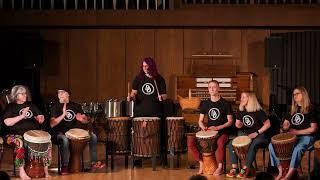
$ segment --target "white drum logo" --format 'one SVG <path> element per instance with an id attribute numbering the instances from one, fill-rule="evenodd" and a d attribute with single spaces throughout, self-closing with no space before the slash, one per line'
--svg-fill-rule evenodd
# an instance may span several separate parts
<path id="1" fill-rule="evenodd" d="M 29 118 L 33 117 L 33 113 L 30 109 L 26 112 L 26 116 L 25 119 L 29 119 Z M 22 114 L 23 109 L 22 108 L 19 112 L 19 115 L 23 115 Z"/>
<path id="2" fill-rule="evenodd" d="M 73 111 L 69 109 L 67 110 L 66 111 L 66 116 L 64 118 L 65 121 L 71 121 L 75 118 L 75 114 L 74 111 Z"/>
<path id="3" fill-rule="evenodd" d="M 212 120 L 217 120 L 219 118 L 220 114 L 220 113 L 219 109 L 215 108 L 211 108 L 208 113 L 209 119 Z"/>
<path id="4" fill-rule="evenodd" d="M 303 123 L 304 119 L 304 115 L 301 113 L 296 113 L 293 117 L 292 115 L 291 122 L 293 125 L 299 125 Z"/>
<path id="5" fill-rule="evenodd" d="M 150 95 L 154 93 L 154 88 L 153 84 L 149 83 L 145 83 L 142 87 L 142 92 L 147 95 Z"/>
<path id="6" fill-rule="evenodd" d="M 252 127 L 254 123 L 254 121 L 252 117 L 248 115 L 245 115 L 243 118 L 243 124 L 248 127 Z"/>

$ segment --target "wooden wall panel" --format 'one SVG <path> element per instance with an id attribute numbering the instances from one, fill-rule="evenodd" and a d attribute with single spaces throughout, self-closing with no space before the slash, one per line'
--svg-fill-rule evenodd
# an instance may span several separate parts
<path id="1" fill-rule="evenodd" d="M 104 29 L 102 30 L 97 30 L 97 37 L 98 41 L 97 52 L 97 99 L 100 101 L 110 99 L 112 98 L 123 99 L 127 96 L 127 89 L 125 77 L 126 72 L 125 65 L 125 30 L 117 29 Z"/>
<path id="2" fill-rule="evenodd" d="M 68 35 L 66 30 L 41 30 L 40 33 L 44 40 L 44 64 L 41 69 L 40 86 L 40 90 L 43 97 L 45 101 L 51 100 L 57 96 L 57 88 L 64 86 L 68 86 L 68 60 L 67 56 L 68 50 Z"/>
<path id="3" fill-rule="evenodd" d="M 184 29 L 184 58 L 191 58 L 192 53 L 193 54 L 197 54 L 206 53 L 211 54 L 213 50 L 212 39 L 213 39 L 212 34 L 213 36 L 213 30 L 209 29 Z"/>
<path id="4" fill-rule="evenodd" d="M 126 81 L 131 83 L 139 71 L 140 69 L 140 64 L 143 59 L 144 58 L 149 56 L 154 57 L 155 53 L 154 46 L 155 42 L 154 37 L 154 30 L 152 29 L 127 29 L 126 32 L 126 67 Z"/>
<path id="5" fill-rule="evenodd" d="M 256 80 L 255 90 L 258 98 L 260 99 L 263 104 L 267 106 L 269 105 L 270 83 L 270 73 L 268 68 L 264 67 L 265 55 L 265 49 L 264 40 L 266 36 L 270 33 L 266 30 L 247 30 L 246 35 L 246 41 L 247 43 L 245 48 L 247 56 L 248 70 L 251 72 L 255 73 L 257 75 Z"/>
<path id="6" fill-rule="evenodd" d="M 96 84 L 96 55 L 97 47 L 96 49 L 97 39 L 97 35 L 96 30 L 69 30 L 69 50 L 68 54 L 69 58 L 69 86 L 72 93 L 72 99 L 75 101 L 81 101 L 85 102 L 90 101 L 95 101 L 97 96 Z"/>
<path id="7" fill-rule="evenodd" d="M 234 58 L 239 58 L 241 55 L 241 30 L 234 30 L 222 29 L 218 29 L 213 31 L 213 48 L 215 52 L 213 53 L 232 54 Z"/>
<path id="8" fill-rule="evenodd" d="M 167 87 L 167 93 L 169 98 L 175 99 L 174 91 L 175 87 L 175 76 L 183 74 L 183 30 L 179 29 L 160 29 L 155 31 L 155 55 L 159 71 L 166 81 Z"/>

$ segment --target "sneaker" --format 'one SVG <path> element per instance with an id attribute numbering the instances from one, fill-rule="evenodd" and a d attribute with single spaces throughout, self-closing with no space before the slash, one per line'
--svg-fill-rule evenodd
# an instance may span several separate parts
<path id="1" fill-rule="evenodd" d="M 106 165 L 100 161 L 97 161 L 97 162 L 91 165 L 90 171 L 93 172 L 94 172 L 98 169 L 100 169 L 104 167 Z"/>
<path id="2" fill-rule="evenodd" d="M 239 175 L 238 173 L 237 178 L 248 178 L 256 176 L 255 175 L 255 171 L 256 170 L 247 168 L 245 169 L 241 169 Z"/>
<path id="3" fill-rule="evenodd" d="M 234 168 L 230 170 L 228 174 L 225 175 L 228 177 L 233 178 L 237 176 L 237 170 L 238 169 Z"/>
<path id="4" fill-rule="evenodd" d="M 63 166 L 61 169 L 61 175 L 65 175 L 69 173 L 68 171 L 68 167 L 67 166 Z"/>

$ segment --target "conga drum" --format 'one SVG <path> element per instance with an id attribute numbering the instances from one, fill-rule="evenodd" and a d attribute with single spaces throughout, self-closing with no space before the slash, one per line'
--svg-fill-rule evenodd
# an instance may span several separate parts
<path id="1" fill-rule="evenodd" d="M 280 161 L 281 165 L 283 169 L 283 176 L 284 178 L 289 169 L 290 163 L 291 158 L 297 138 L 296 135 L 295 135 L 288 133 L 280 133 L 282 134 L 275 135 L 271 138 L 271 142 L 276 155 Z"/>
<path id="2" fill-rule="evenodd" d="M 160 118 L 156 117 L 137 117 L 133 119 L 133 155 L 137 157 L 152 157 L 160 154 Z"/>
<path id="3" fill-rule="evenodd" d="M 178 152 L 182 152 L 184 149 L 184 124 L 185 122 L 183 117 L 168 117 L 166 118 L 167 136 L 167 147 L 168 151 Z"/>
<path id="4" fill-rule="evenodd" d="M 25 145 L 27 148 L 28 157 L 25 170 L 29 177 L 34 178 L 40 178 L 45 177 L 44 166 L 44 161 L 48 162 L 52 159 L 47 159 L 50 157 L 52 146 L 51 141 L 51 137 L 49 133 L 44 131 L 38 130 L 30 130 L 26 132 L 25 132 L 23 136 Z"/>
<path id="5" fill-rule="evenodd" d="M 81 159 L 82 153 L 90 138 L 88 131 L 82 129 L 76 128 L 72 129 L 71 129 L 65 133 L 66 137 L 69 139 L 70 155 L 69 167 L 69 171 L 73 173 L 76 172 L 81 172 Z"/>
<path id="6" fill-rule="evenodd" d="M 107 139 L 108 143 L 110 143 L 112 150 L 116 152 L 117 153 L 126 153 L 130 152 L 129 147 L 130 147 L 129 138 L 131 122 L 129 117 L 109 117 L 111 118 L 107 118 L 106 129 Z M 109 147 L 108 151 L 111 152 L 111 150 Z"/>
<path id="7" fill-rule="evenodd" d="M 250 137 L 246 136 L 239 136 L 234 139 L 233 138 L 232 145 L 234 149 L 234 151 L 240 160 L 245 161 L 246 157 L 246 156 L 248 152 L 249 147 L 252 141 Z"/>
<path id="8" fill-rule="evenodd" d="M 216 140 L 218 133 L 218 131 L 209 130 L 207 131 L 200 131 L 196 133 L 197 142 L 199 150 L 202 154 L 203 164 L 203 173 L 206 174 L 213 174 L 217 168 L 217 164 L 215 156 L 216 144 Z"/>

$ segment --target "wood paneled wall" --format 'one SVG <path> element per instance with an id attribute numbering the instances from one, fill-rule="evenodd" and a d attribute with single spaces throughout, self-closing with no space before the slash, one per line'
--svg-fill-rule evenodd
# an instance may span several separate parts
<path id="1" fill-rule="evenodd" d="M 139 66 L 143 57 L 150 56 L 155 58 L 159 71 L 164 77 L 166 81 L 168 94 L 170 98 L 175 98 L 174 95 L 175 84 L 174 79 L 175 75 L 189 74 L 190 70 L 191 55 L 202 52 L 215 53 L 225 53 L 232 54 L 235 60 L 237 67 L 237 71 L 242 72 L 252 71 L 257 74 L 259 78 L 265 78 L 264 61 L 264 50 L 263 41 L 269 30 L 223 29 L 178 29 L 172 28 L 164 29 L 160 29 L 78 29 L 40 30 L 44 38 L 46 43 L 44 59 L 46 65 L 42 68 L 41 83 L 41 92 L 46 97 L 56 96 L 56 89 L 61 86 L 68 86 L 72 92 L 72 99 L 76 101 L 101 101 L 112 98 L 123 99 L 127 96 L 127 82 L 131 83 L 136 74 L 139 72 Z M 265 92 L 268 85 L 262 80 L 258 85 L 265 87 L 258 89 L 258 95 L 262 96 Z M 198 63 L 213 63 L 214 59 L 201 59 Z M 268 98 L 261 98 L 266 103 Z M 224 63 L 223 59 L 220 63 Z"/>

